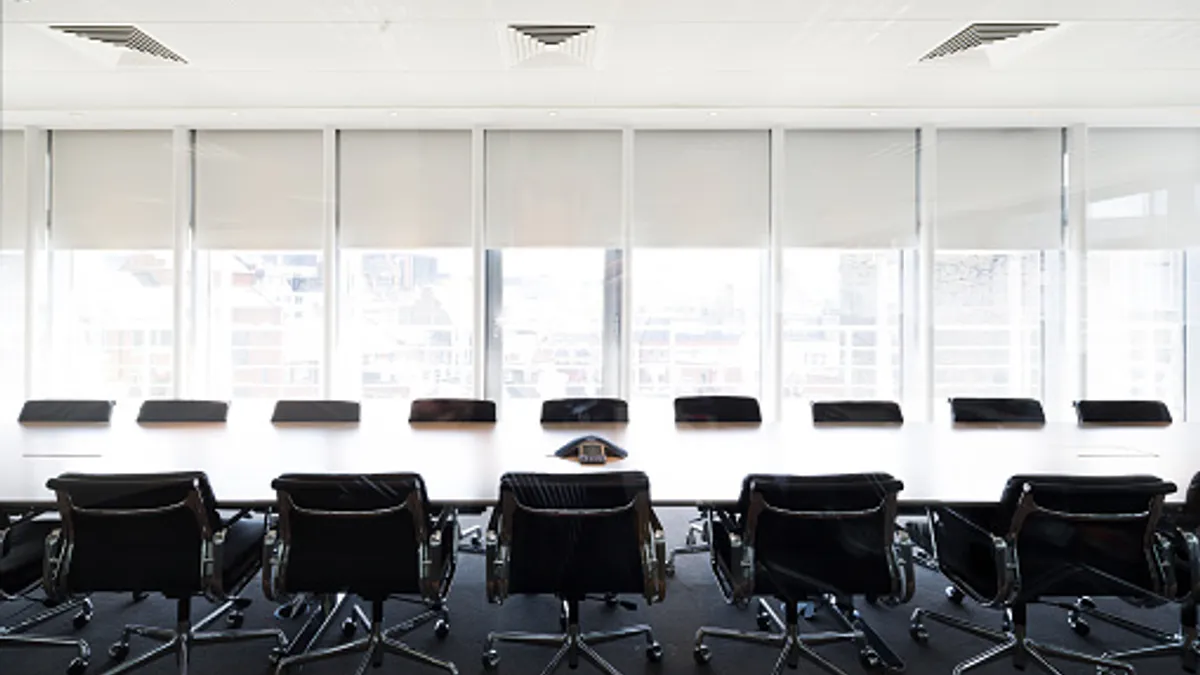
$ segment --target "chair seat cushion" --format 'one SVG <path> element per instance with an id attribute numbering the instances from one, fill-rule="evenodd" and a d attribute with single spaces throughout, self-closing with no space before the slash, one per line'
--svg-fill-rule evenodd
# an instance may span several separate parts
<path id="1" fill-rule="evenodd" d="M 225 529 L 225 539 L 222 552 L 222 588 L 227 593 L 235 591 L 248 581 L 258 570 L 261 563 L 264 529 L 262 522 L 257 520 L 242 519 Z"/>

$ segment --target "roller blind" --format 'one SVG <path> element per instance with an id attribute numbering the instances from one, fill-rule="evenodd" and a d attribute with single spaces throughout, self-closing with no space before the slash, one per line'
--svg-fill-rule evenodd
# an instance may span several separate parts
<path id="1" fill-rule="evenodd" d="M 51 138 L 51 240 L 54 247 L 62 249 L 118 249 L 122 250 L 171 249 L 174 241 L 172 135 L 170 131 L 56 131 Z"/>
<path id="2" fill-rule="evenodd" d="M 1099 249 L 1174 249 L 1200 246 L 1200 129 L 1094 129 L 1088 131 L 1087 180 L 1087 217 L 1086 246 Z"/>
<path id="3" fill-rule="evenodd" d="M 645 131 L 636 133 L 634 141 L 634 206 L 633 243 L 638 246 L 686 247 L 764 247 L 768 244 L 770 169 L 768 133 L 755 131 Z"/>
<path id="4" fill-rule="evenodd" d="M 212 249 L 280 250 L 320 249 L 323 243 L 323 144 L 321 131 L 200 131 L 196 133 L 195 182 L 195 239 L 198 247 Z"/>
<path id="5" fill-rule="evenodd" d="M 419 248 L 472 246 L 471 159 L 471 135 L 469 131 L 381 131 L 342 131 L 339 135 L 339 216 L 341 244 L 347 247 L 378 248 Z"/>
<path id="6" fill-rule="evenodd" d="M 895 248 L 916 245 L 916 131 L 864 131 L 792 131 L 787 133 L 782 242 L 786 247 Z"/>
<path id="7" fill-rule="evenodd" d="M 518 246 L 618 248 L 621 240 L 621 182 L 622 152 L 621 133 L 614 131 L 489 131 L 486 135 L 486 221 L 487 245 L 492 248 Z"/>
<path id="8" fill-rule="evenodd" d="M 942 130 L 938 132 L 937 155 L 937 246 L 942 249 L 1007 250 L 1038 250 L 1059 248 L 1061 241 L 1062 217 L 1062 138 L 1060 129 L 1006 129 L 1002 130 Z"/>
<path id="9" fill-rule="evenodd" d="M 27 198 L 26 191 L 24 134 L 19 131 L 2 131 L 0 135 L 0 201 L 0 250 L 24 250 L 28 225 L 26 205 Z"/>

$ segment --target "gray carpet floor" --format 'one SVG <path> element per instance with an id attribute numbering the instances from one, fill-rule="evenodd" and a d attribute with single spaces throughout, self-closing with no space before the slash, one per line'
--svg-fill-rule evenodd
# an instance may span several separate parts
<path id="1" fill-rule="evenodd" d="M 583 630 L 600 630 L 633 623 L 650 623 L 666 652 L 661 663 L 648 663 L 641 640 L 635 639 L 600 646 L 597 650 L 626 675 L 749 675 L 770 673 L 778 653 L 769 648 L 713 640 L 713 660 L 706 666 L 695 665 L 692 656 L 693 635 L 699 626 L 708 625 L 755 630 L 754 612 L 726 606 L 716 588 L 705 555 L 680 557 L 677 576 L 670 581 L 665 603 L 630 611 L 589 601 L 581 610 Z M 453 630 L 443 641 L 434 637 L 432 623 L 402 638 L 410 646 L 455 663 L 462 674 L 482 674 L 481 646 L 487 632 L 495 630 L 558 631 L 558 605 L 549 597 L 514 597 L 501 606 L 486 603 L 482 558 L 463 555 L 449 602 Z M 931 640 L 919 646 L 908 637 L 909 614 L 917 606 L 949 612 L 992 627 L 1000 627 L 999 613 L 972 604 L 952 605 L 943 595 L 945 580 L 931 571 L 919 571 L 916 596 L 911 604 L 895 608 L 862 606 L 864 616 L 907 663 L 907 673 L 919 675 L 950 673 L 956 663 L 988 648 L 988 642 L 930 623 Z M 128 595 L 96 596 L 94 621 L 79 631 L 73 629 L 68 615 L 42 625 L 37 634 L 75 634 L 89 641 L 94 653 L 89 673 L 102 673 L 114 664 L 105 653 L 124 623 L 138 623 L 168 627 L 174 625 L 174 605 L 158 596 L 134 604 Z M 1095 621 L 1089 637 L 1079 637 L 1066 626 L 1063 611 L 1048 607 L 1031 607 L 1029 615 L 1030 637 L 1088 652 L 1139 646 L 1146 641 Z M 193 654 L 192 675 L 261 675 L 270 672 L 267 642 L 206 647 Z M 0 675 L 52 675 L 64 672 L 72 654 L 65 649 L 0 648 Z M 495 675 L 537 675 L 552 655 L 552 649 L 502 645 L 502 660 Z M 290 635 L 300 627 L 301 620 L 275 620 L 274 605 L 263 599 L 257 579 L 246 591 L 255 600 L 246 613 L 245 628 L 280 627 Z M 1168 631 L 1177 625 L 1177 613 L 1171 606 L 1150 610 L 1135 609 L 1119 601 L 1099 600 L 1101 607 Z M 855 648 L 847 643 L 820 647 L 819 652 L 851 673 L 862 673 Z M 303 668 L 305 675 L 355 674 L 359 659 L 351 656 Z M 673 540 L 680 537 L 692 512 L 685 509 L 664 509 L 659 512 Z M 1183 673 L 1175 659 L 1137 661 L 1138 674 Z M 389 658 L 376 673 L 435 673 L 440 671 Z M 414 605 L 391 601 L 385 609 L 385 623 L 392 626 L 414 613 Z M 0 608 L 0 626 L 38 610 L 41 606 L 10 604 Z M 819 614 L 801 629 L 835 630 L 833 618 Z M 177 672 L 170 658 L 137 672 L 154 675 Z M 992 673 L 1016 672 L 1006 660 L 973 672 Z M 1057 663 L 1064 674 L 1093 675 L 1094 669 Z M 134 637 L 132 656 L 151 649 L 153 643 Z M 197 620 L 212 609 L 205 600 L 196 600 L 193 610 Z M 337 631 L 331 631 L 323 646 L 338 643 Z M 802 662 L 798 673 L 815 673 L 819 670 Z M 583 663 L 578 672 L 595 672 Z"/>

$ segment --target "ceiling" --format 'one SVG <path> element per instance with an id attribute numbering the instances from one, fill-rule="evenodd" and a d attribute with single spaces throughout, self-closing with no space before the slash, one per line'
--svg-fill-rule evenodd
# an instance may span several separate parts
<path id="1" fill-rule="evenodd" d="M 1111 124 L 1200 124 L 1200 1 L 1185 0 L 422 0 L 1 0 L 3 77 L 0 102 L 5 126 L 102 127 L 472 126 L 820 126 Z M 173 64 L 49 29 L 51 24 L 131 23 L 188 61 Z M 1055 28 L 937 60 L 921 61 L 923 55 L 973 22 L 1056 22 Z M 575 49 L 523 60 L 508 24 L 593 24 L 595 31 Z"/>

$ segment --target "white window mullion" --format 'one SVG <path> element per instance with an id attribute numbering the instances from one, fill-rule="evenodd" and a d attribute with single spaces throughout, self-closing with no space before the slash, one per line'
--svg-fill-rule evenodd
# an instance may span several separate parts
<path id="1" fill-rule="evenodd" d="M 322 143 L 323 254 L 322 259 L 322 274 L 324 281 L 324 324 L 322 390 L 324 398 L 333 398 L 341 388 L 335 380 L 345 369 L 337 367 L 340 354 L 338 347 L 338 306 L 340 282 L 338 259 L 337 158 L 338 148 L 338 131 L 327 127 L 323 130 Z"/>
<path id="2" fill-rule="evenodd" d="M 764 265 L 761 322 L 760 370 L 762 406 L 770 420 L 782 420 L 782 405 L 783 399 L 781 369 L 783 360 L 782 351 L 783 238 L 784 230 L 785 199 L 787 143 L 786 132 L 781 128 L 773 128 L 770 135 L 769 206 L 769 225 L 768 248 Z"/>
<path id="3" fill-rule="evenodd" d="M 478 127 L 471 131 L 471 221 L 474 281 L 473 345 L 474 395 L 478 398 L 486 398 L 488 391 L 488 366 L 487 359 L 489 352 L 488 326 L 487 289 L 488 281 L 484 215 L 485 201 L 484 164 L 485 142 L 484 131 Z"/>
<path id="4" fill-rule="evenodd" d="M 50 282 L 52 269 L 48 252 L 49 158 L 49 131 L 37 128 L 27 128 L 25 134 L 25 147 L 24 162 L 26 181 L 26 213 L 27 225 L 25 257 L 25 289 L 26 293 L 25 314 L 25 390 L 26 396 L 32 398 L 46 392 L 47 370 L 53 351 L 47 348 L 47 339 L 52 335 L 51 326 Z"/>
<path id="5" fill-rule="evenodd" d="M 635 137 L 633 129 L 625 128 L 622 132 L 621 171 L 621 244 L 623 251 L 623 267 L 621 281 L 620 334 L 619 350 L 621 357 L 621 365 L 618 384 L 618 398 L 629 399 L 632 394 L 632 379 L 635 366 L 632 350 L 632 339 L 633 331 L 632 320 L 633 256 L 632 246 L 634 203 L 634 147 Z"/>
<path id="6" fill-rule="evenodd" d="M 1087 128 L 1081 124 L 1068 127 L 1066 134 L 1066 157 L 1064 173 L 1066 187 L 1064 240 L 1065 246 L 1064 318 L 1067 368 L 1063 374 L 1065 385 L 1063 395 L 1073 400 L 1084 398 L 1087 394 L 1086 380 L 1087 374 L 1086 336 L 1087 322 L 1087 254 L 1086 250 L 1087 168 Z"/>
<path id="7" fill-rule="evenodd" d="M 929 126 L 920 128 L 919 137 L 918 192 L 918 250 L 916 255 L 917 289 L 916 302 L 906 304 L 906 309 L 913 304 L 917 318 L 916 347 L 910 358 L 906 358 L 906 371 L 911 374 L 905 378 L 907 406 L 916 409 L 916 419 L 927 421 L 933 420 L 934 404 L 933 400 L 935 371 L 934 360 L 934 269 L 936 245 L 938 184 L 937 148 L 938 142 L 936 127 Z"/>
<path id="8" fill-rule="evenodd" d="M 190 358 L 188 334 L 192 328 L 188 320 L 186 302 L 194 282 L 192 274 L 194 268 L 190 265 L 192 198 L 192 135 L 189 130 L 180 128 L 172 131 L 172 158 L 173 252 L 174 256 L 173 273 L 173 338 L 172 353 L 173 375 L 173 397 L 182 399 L 190 394 L 190 380 L 193 365 Z"/>

